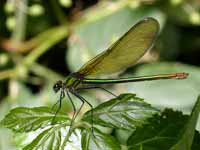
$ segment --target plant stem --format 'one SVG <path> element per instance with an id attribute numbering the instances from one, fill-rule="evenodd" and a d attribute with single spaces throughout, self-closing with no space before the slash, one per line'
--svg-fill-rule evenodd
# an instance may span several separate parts
<path id="1" fill-rule="evenodd" d="M 61 40 L 67 37 L 68 33 L 68 29 L 66 24 L 65 26 L 62 26 L 51 29 L 48 31 L 44 33 L 42 33 L 39 37 L 38 35 L 38 39 L 41 43 L 39 46 L 34 49 L 23 59 L 21 63 L 18 64 L 15 68 L 8 70 L 7 70 L 0 72 L 0 80 L 1 80 L 14 77 L 18 75 L 18 69 L 22 67 L 21 66 L 25 67 L 25 69 L 29 70 L 30 68 L 40 56 L 49 50 L 50 48 Z M 45 38 L 45 42 L 44 39 L 42 44 L 42 38 Z M 34 40 L 36 41 L 37 39 L 35 38 Z M 43 74 L 44 72 L 44 67 L 43 69 Z M 48 69 L 48 71 L 46 70 L 48 73 L 49 71 Z M 31 69 L 35 70 L 34 68 Z M 60 78 L 62 78 L 61 76 Z M 38 69 L 38 66 L 37 67 Z M 41 67 L 40 68 L 41 70 Z"/>
<path id="2" fill-rule="evenodd" d="M 27 5 L 27 0 L 22 0 L 16 3 L 15 17 L 16 21 L 15 20 L 16 24 L 14 30 L 12 34 L 12 42 L 16 45 L 20 44 L 24 39 L 25 35 L 26 25 L 26 15 L 25 11 L 26 12 L 25 8 Z"/>
<path id="3" fill-rule="evenodd" d="M 34 64 L 30 67 L 30 71 L 34 72 L 35 74 L 46 78 L 47 79 L 52 81 L 56 79 L 58 79 L 62 80 L 65 78 L 59 74 L 58 74 L 50 69 L 48 69 L 48 68 L 41 65 L 37 63 L 32 63 Z M 48 73 L 48 77 L 47 75 Z"/>
<path id="4" fill-rule="evenodd" d="M 7 70 L 0 72 L 0 80 L 1 80 L 14 77 L 16 74 L 14 69 L 11 69 Z"/>
<path id="5" fill-rule="evenodd" d="M 26 56 L 22 62 L 26 67 L 30 67 L 41 55 L 48 51 L 51 47 L 64 38 L 68 35 L 68 30 L 67 26 L 60 26 L 62 27 L 58 27 L 54 29 L 55 30 L 51 32 L 51 36 L 50 34 L 47 39 L 40 45 L 34 49 Z"/>

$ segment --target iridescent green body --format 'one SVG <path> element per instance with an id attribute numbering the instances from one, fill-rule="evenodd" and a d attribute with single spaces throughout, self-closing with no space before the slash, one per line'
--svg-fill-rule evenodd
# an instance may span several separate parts
<path id="1" fill-rule="evenodd" d="M 66 88 L 71 88 L 76 86 L 74 85 L 78 85 L 80 82 L 79 78 L 78 80 L 77 77 L 70 75 L 68 76 L 67 77 L 65 81 L 65 84 Z"/>

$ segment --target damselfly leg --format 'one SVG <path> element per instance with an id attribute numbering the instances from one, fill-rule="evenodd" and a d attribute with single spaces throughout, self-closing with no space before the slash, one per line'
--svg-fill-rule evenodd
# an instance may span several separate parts
<path id="1" fill-rule="evenodd" d="M 54 110 L 54 109 L 59 102 L 59 106 L 56 111 L 52 120 L 52 124 L 54 124 L 57 113 L 60 111 L 62 104 L 62 100 L 65 96 L 64 90 L 61 90 L 60 97 L 58 101 L 53 105 L 52 110 Z"/>

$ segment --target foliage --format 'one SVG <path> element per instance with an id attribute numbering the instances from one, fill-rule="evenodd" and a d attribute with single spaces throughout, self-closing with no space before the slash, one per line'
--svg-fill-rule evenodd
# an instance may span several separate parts
<path id="1" fill-rule="evenodd" d="M 144 102 L 144 101 L 132 94 L 124 94 L 119 96 L 115 99 L 110 100 L 100 105 L 94 109 L 93 110 L 93 117 L 94 117 L 93 121 L 95 124 L 99 124 L 103 126 L 106 126 L 117 129 L 132 130 L 139 126 L 143 124 L 147 121 L 146 119 L 150 117 L 154 114 L 159 112 L 154 108 L 150 107 L 150 105 Z M 91 117 L 92 114 L 90 110 L 89 112 L 84 115 L 83 118 L 84 121 L 92 122 Z"/>
<path id="2" fill-rule="evenodd" d="M 51 119 L 52 121 L 55 115 L 52 111 L 45 107 L 35 107 L 34 109 L 22 107 L 17 107 L 19 108 L 12 109 L 11 111 L 5 118 L 1 123 L 3 125 L 17 132 L 28 132 L 36 130 L 40 128 L 42 128 L 47 127 L 50 123 L 51 125 Z M 56 117 L 56 122 L 60 122 L 60 123 L 64 122 L 68 122 L 69 125 L 69 118 L 64 114 L 58 114 Z"/>
<path id="3" fill-rule="evenodd" d="M 0 150 L 33 149 L 68 149 L 72 150 L 83 149 L 131 149 L 150 150 L 163 149 L 182 150 L 187 149 L 198 150 L 200 145 L 200 123 L 197 119 L 199 112 L 199 100 L 195 100 L 199 93 L 199 84 L 200 80 L 199 73 L 199 48 L 200 3 L 195 0 L 164 0 L 108 0 L 85 1 L 73 0 L 51 0 L 47 2 L 39 0 L 12 0 L 0 1 L 0 117 L 1 121 L 0 134 Z M 62 102 L 61 112 L 58 113 L 54 125 L 52 122 L 55 111 L 49 108 L 57 101 L 59 94 L 53 93 L 52 86 L 56 80 L 63 80 L 68 73 L 76 71 L 86 62 L 104 50 L 114 42 L 139 20 L 148 16 L 156 18 L 160 25 L 160 33 L 154 47 L 141 60 L 134 68 L 130 68 L 120 75 L 121 77 L 136 76 L 180 72 L 189 72 L 189 78 L 185 80 L 170 80 L 150 82 L 141 82 L 108 86 L 104 87 L 114 93 L 126 93 L 113 98 L 99 90 L 91 90 L 91 92 L 82 92 L 81 95 L 87 99 L 94 107 L 94 135 L 91 129 L 92 122 L 91 117 L 92 112 L 85 105 L 73 126 L 73 132 L 69 132 L 69 127 L 73 110 L 67 97 Z M 73 96 L 72 98 L 77 108 L 81 105 Z M 9 131 L 5 127 L 14 130 L 14 135 Z"/>
<path id="4" fill-rule="evenodd" d="M 133 133 L 127 140 L 127 148 L 131 150 L 142 149 L 146 150 L 151 149 L 164 149 L 168 150 L 171 149 L 175 150 L 184 149 L 190 149 L 191 145 L 200 144 L 200 143 L 197 139 L 195 143 L 193 141 L 194 135 L 198 136 L 200 134 L 195 129 L 196 123 L 199 115 L 200 107 L 200 97 L 197 101 L 190 116 L 184 115 L 180 112 L 174 111 L 170 109 L 167 109 L 160 114 L 158 110 L 152 107 L 139 98 L 132 94 L 123 94 L 94 108 L 94 128 L 92 128 L 91 115 L 91 110 L 83 115 L 82 121 L 74 123 L 70 130 L 69 118 L 64 115 L 59 113 L 54 124 L 51 124 L 52 118 L 52 114 L 51 110 L 45 107 L 27 108 L 16 108 L 10 111 L 10 112 L 1 122 L 0 124 L 17 132 L 25 132 L 29 135 L 29 132 L 38 130 L 38 135 L 28 145 L 23 148 L 25 150 L 31 150 L 50 149 L 57 150 L 64 149 L 69 144 L 75 144 L 76 141 L 72 138 L 74 136 L 81 140 L 81 146 L 83 150 L 98 149 L 120 149 L 120 143 L 112 134 L 106 133 L 96 127 L 96 125 L 107 127 L 114 129 L 122 129 Z M 80 134 L 77 134 L 75 130 L 79 130 Z M 17 117 L 19 121 L 15 121 Z"/>

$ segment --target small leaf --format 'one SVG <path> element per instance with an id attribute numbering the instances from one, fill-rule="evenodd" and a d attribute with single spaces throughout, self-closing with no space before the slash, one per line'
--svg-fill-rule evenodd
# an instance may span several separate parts
<path id="1" fill-rule="evenodd" d="M 159 111 L 143 101 L 144 100 L 137 97 L 133 94 L 121 94 L 121 95 L 102 104 L 93 109 L 93 120 L 95 124 L 101 125 L 103 126 L 115 128 L 122 129 L 132 130 L 139 126 L 140 126 L 146 123 L 148 118 L 152 117 L 154 114 L 159 113 Z M 85 113 L 83 117 L 83 120 L 91 123 L 92 119 L 91 113 L 91 109 L 90 111 Z"/>
<path id="2" fill-rule="evenodd" d="M 199 115 L 200 111 L 200 96 L 199 96 L 195 105 L 193 108 L 192 112 L 188 121 L 187 122 L 186 126 L 185 124 L 183 131 L 182 129 L 181 135 L 178 142 L 169 150 L 187 150 L 191 149 L 191 145 L 192 145 L 195 132 L 195 129 Z"/>
<path id="3" fill-rule="evenodd" d="M 27 132 L 36 130 L 39 128 L 43 128 L 47 126 L 47 125 L 51 125 L 52 120 L 55 114 L 54 113 L 50 108 L 44 107 L 27 108 L 25 107 L 17 107 L 19 108 L 15 108 L 10 111 L 1 122 L 0 124 L 17 132 Z M 58 113 L 55 120 L 56 123 L 66 122 L 70 120 L 66 114 Z"/>
<path id="4" fill-rule="evenodd" d="M 93 134 L 91 130 L 91 129 L 87 130 L 83 130 L 82 135 L 81 143 L 82 147 L 82 150 L 120 150 L 120 146 L 116 139 L 110 135 L 102 133 L 99 130 L 95 129 L 94 130 L 94 136 Z"/>

